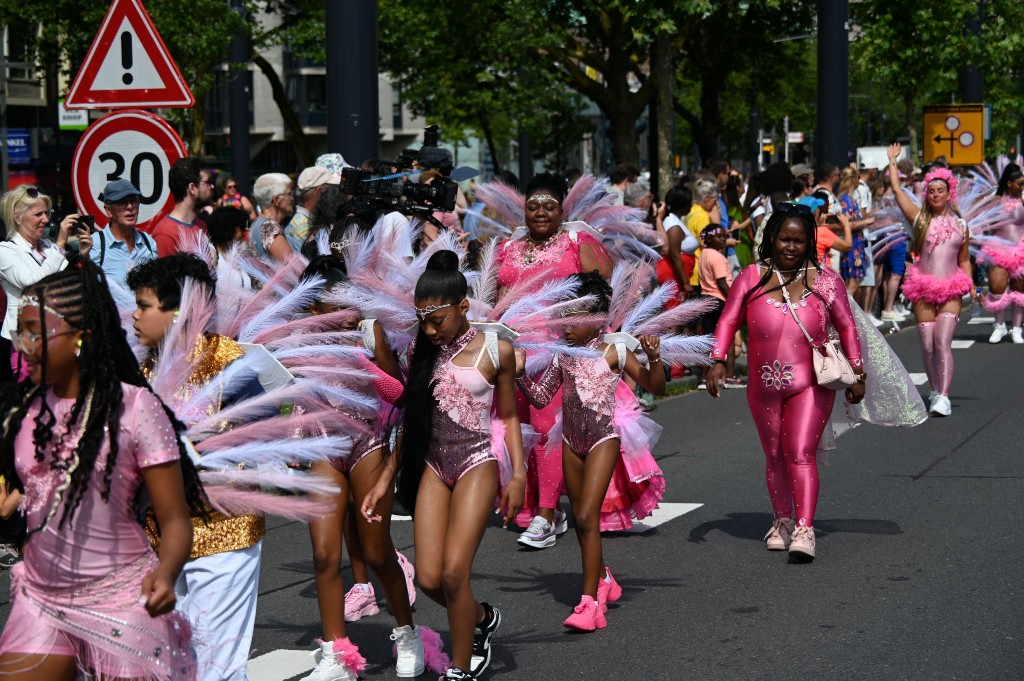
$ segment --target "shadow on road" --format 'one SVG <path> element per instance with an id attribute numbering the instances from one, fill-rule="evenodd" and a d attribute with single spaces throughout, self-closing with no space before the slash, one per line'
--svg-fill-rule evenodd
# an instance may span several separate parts
<path id="1" fill-rule="evenodd" d="M 773 515 L 766 513 L 732 513 L 723 518 L 702 523 L 691 530 L 687 541 L 694 543 L 702 543 L 706 541 L 707 535 L 714 531 L 720 531 L 737 538 L 752 541 L 763 541 L 764 535 L 773 523 Z M 830 519 L 817 521 L 815 525 L 816 535 L 821 537 L 836 533 L 847 533 L 881 535 L 895 535 L 904 533 L 895 521 L 876 519 Z"/>

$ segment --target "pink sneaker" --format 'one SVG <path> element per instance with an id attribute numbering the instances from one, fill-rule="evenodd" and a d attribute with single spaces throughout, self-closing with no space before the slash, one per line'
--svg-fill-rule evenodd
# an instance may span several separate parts
<path id="1" fill-rule="evenodd" d="M 801 526 L 793 533 L 789 548 L 789 554 L 809 560 L 815 558 L 815 534 L 812 526 Z"/>
<path id="2" fill-rule="evenodd" d="M 794 529 L 794 521 L 791 519 L 776 519 L 772 527 L 765 536 L 766 548 L 771 551 L 783 551 L 789 548 L 791 539 Z"/>
<path id="3" fill-rule="evenodd" d="M 410 607 L 415 603 L 416 595 L 416 590 L 414 582 L 415 572 L 415 566 L 400 552 L 396 551 L 399 563 L 404 574 L 407 588 Z"/>
<path id="4" fill-rule="evenodd" d="M 379 608 L 376 601 L 372 584 L 366 584 L 364 585 L 356 584 L 345 594 L 345 621 L 354 622 L 359 620 L 364 617 L 375 615 L 379 613 Z"/>
<path id="5" fill-rule="evenodd" d="M 604 614 L 598 602 L 588 595 L 583 595 L 580 602 L 574 609 L 573 612 L 563 623 L 565 627 L 585 631 L 591 631 L 607 627 L 607 622 Z"/>
<path id="6" fill-rule="evenodd" d="M 615 579 L 609 568 L 606 565 L 606 577 L 599 580 L 597 594 L 597 599 L 602 609 L 603 614 L 607 612 L 607 603 L 613 603 L 619 600 L 622 594 L 622 589 Z"/>

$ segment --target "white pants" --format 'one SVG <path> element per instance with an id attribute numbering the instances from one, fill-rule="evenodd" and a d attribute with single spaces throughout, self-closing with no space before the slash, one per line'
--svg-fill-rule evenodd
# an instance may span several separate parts
<path id="1" fill-rule="evenodd" d="M 204 681 L 247 681 L 246 671 L 255 620 L 262 541 L 251 547 L 200 558 L 187 562 L 175 585 L 178 609 L 186 614 L 192 627 L 193 644 L 198 664 L 198 678 Z"/>

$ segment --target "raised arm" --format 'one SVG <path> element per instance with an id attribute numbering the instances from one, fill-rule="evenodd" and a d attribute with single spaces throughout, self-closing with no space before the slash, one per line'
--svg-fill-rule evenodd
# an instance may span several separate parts
<path id="1" fill-rule="evenodd" d="M 554 397 L 562 383 L 562 374 L 559 360 L 557 354 L 539 379 L 535 381 L 524 371 L 515 377 L 516 384 L 534 407 L 538 409 L 544 408 Z"/>
<path id="2" fill-rule="evenodd" d="M 660 358 L 660 338 L 656 336 L 641 336 L 639 340 L 648 358 L 650 364 L 649 368 L 638 361 L 632 352 L 626 352 L 626 365 L 622 370 L 643 388 L 656 396 L 664 396 L 666 389 L 666 378 L 665 371 Z"/>
<path id="3" fill-rule="evenodd" d="M 902 149 L 900 143 L 894 143 L 888 147 L 887 153 L 889 161 L 888 168 L 888 174 L 891 188 L 895 199 L 897 203 L 907 220 L 913 223 L 916 219 L 920 209 L 914 203 L 906 194 L 902 189 L 899 180 L 897 162 Z"/>

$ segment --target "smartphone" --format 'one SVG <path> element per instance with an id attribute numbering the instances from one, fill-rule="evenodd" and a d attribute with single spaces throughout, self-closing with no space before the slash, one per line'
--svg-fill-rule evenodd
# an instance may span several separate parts
<path id="1" fill-rule="evenodd" d="M 76 230 L 80 231 L 84 231 L 91 234 L 95 226 L 95 218 L 91 215 L 80 215 L 75 221 Z"/>
<path id="2" fill-rule="evenodd" d="M 834 215 L 829 214 L 831 215 L 826 216 L 825 221 L 826 223 L 831 224 L 839 224 L 839 218 Z"/>

